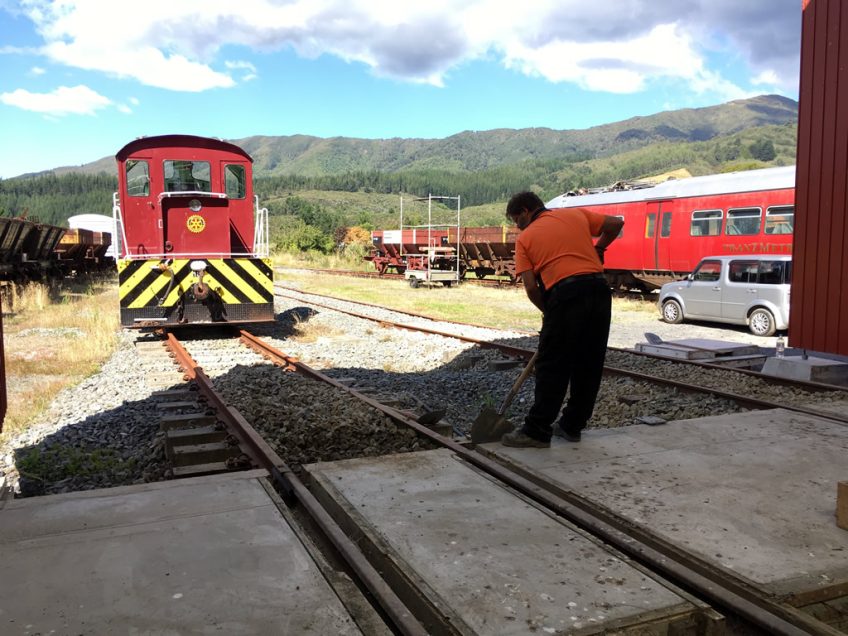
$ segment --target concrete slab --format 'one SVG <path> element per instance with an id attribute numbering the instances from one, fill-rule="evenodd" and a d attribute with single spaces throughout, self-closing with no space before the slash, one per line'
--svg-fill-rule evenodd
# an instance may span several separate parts
<path id="1" fill-rule="evenodd" d="M 641 426 L 585 431 L 581 444 L 573 444 L 554 438 L 552 449 L 514 449 L 495 444 L 486 445 L 486 449 L 587 498 L 597 502 L 650 529 L 670 541 L 775 593 L 795 592 L 848 581 L 848 552 L 845 532 L 834 524 L 836 484 L 848 474 L 848 426 L 783 410 L 771 410 L 672 422 L 658 427 Z"/>
<path id="2" fill-rule="evenodd" d="M 766 360 L 762 370 L 763 374 L 796 380 L 816 382 L 848 386 L 848 363 L 840 362 L 829 359 L 814 357 L 803 358 L 799 356 L 791 356 L 782 358 L 772 357 Z"/>
<path id="3" fill-rule="evenodd" d="M 0 513 L 0 633 L 7 634 L 301 634 L 359 634 L 357 627 L 259 481 L 262 471 L 10 501 Z"/>
<path id="4" fill-rule="evenodd" d="M 338 516 L 365 527 L 364 539 L 385 562 L 380 571 L 397 570 L 402 578 L 420 581 L 431 603 L 443 610 L 459 633 L 491 634 L 564 633 L 582 629 L 589 633 L 645 622 L 691 618 L 694 606 L 665 584 L 636 568 L 567 523 L 544 512 L 459 461 L 450 451 L 443 449 L 418 453 L 313 464 L 306 468 L 323 493 L 322 498 L 333 502 Z"/>

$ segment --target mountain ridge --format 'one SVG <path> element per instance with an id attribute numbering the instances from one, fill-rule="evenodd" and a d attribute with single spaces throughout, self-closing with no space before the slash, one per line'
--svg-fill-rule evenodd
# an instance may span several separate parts
<path id="1" fill-rule="evenodd" d="M 798 105 L 794 100 L 777 95 L 763 95 L 713 106 L 666 111 L 582 129 L 559 130 L 542 127 L 516 129 L 500 128 L 482 131 L 467 130 L 442 138 L 402 138 L 370 139 L 339 136 L 325 138 L 301 134 L 282 136 L 258 135 L 229 140 L 247 151 L 254 159 L 254 172 L 257 177 L 287 175 L 315 177 L 367 171 L 390 172 L 434 169 L 460 172 L 485 170 L 533 159 L 549 159 L 581 161 L 600 158 L 638 149 L 660 142 L 681 142 L 704 141 L 762 126 L 797 123 Z M 105 157 L 79 166 L 66 166 L 21 177 L 78 172 L 93 174 L 103 172 L 114 174 L 116 169 L 113 157 Z"/>

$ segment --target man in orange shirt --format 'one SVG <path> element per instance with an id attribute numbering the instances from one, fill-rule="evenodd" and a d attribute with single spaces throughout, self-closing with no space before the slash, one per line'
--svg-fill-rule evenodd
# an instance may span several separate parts
<path id="1" fill-rule="evenodd" d="M 583 208 L 566 208 L 549 210 L 535 193 L 523 192 L 513 196 L 507 206 L 506 214 L 522 231 L 517 240 L 515 253 L 516 273 L 521 276 L 528 297 L 543 313 L 536 365 L 535 400 L 521 428 L 503 436 L 502 443 L 507 446 L 548 448 L 553 432 L 572 442 L 580 442 L 582 431 L 592 414 L 601 382 L 611 318 L 611 293 L 603 272 L 603 252 L 619 234 L 624 224 L 622 219 L 592 212 Z M 556 428 L 552 427 L 569 388 L 569 398 Z M 593 246 L 593 236 L 600 237 Z"/>

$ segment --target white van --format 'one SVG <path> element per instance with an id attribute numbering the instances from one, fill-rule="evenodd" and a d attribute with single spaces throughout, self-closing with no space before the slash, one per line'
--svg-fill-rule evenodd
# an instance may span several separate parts
<path id="1" fill-rule="evenodd" d="M 761 336 L 771 336 L 778 330 L 788 329 L 792 259 L 790 255 L 748 255 L 744 256 L 717 256 L 705 257 L 685 280 L 664 284 L 661 289 L 658 304 L 664 322 L 675 324 L 687 319 L 693 319 L 747 325 L 753 334 Z"/>

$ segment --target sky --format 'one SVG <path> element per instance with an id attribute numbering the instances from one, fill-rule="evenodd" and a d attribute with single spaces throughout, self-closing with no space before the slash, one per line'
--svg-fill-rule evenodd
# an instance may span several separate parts
<path id="1" fill-rule="evenodd" d="M 373 138 L 443 138 L 467 130 L 542 127 L 558 130 L 581 129 L 663 111 L 708 106 L 761 94 L 778 94 L 798 100 L 801 0 L 347 0 L 18 0 L 0 0 L 0 178 L 86 163 L 111 155 L 137 137 L 173 133 L 192 134 L 233 140 L 255 135 L 307 135 Z"/>

